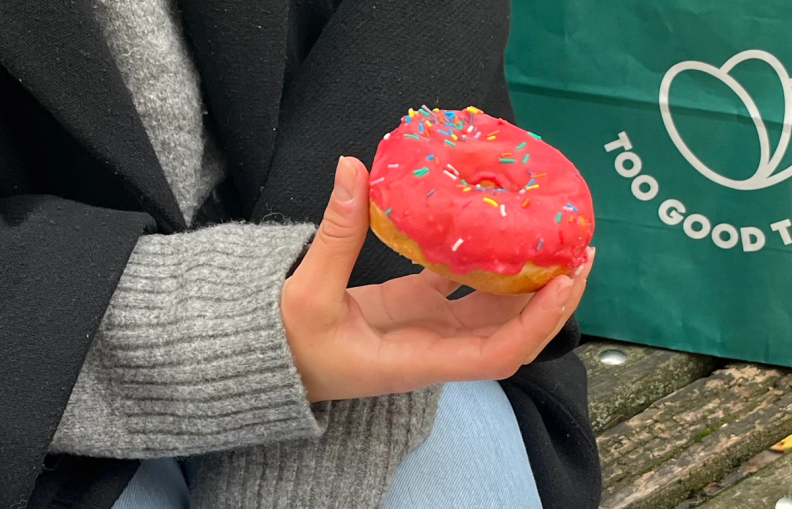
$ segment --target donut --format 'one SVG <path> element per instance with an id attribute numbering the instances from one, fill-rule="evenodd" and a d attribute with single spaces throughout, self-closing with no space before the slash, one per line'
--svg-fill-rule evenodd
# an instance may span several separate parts
<path id="1" fill-rule="evenodd" d="M 588 186 L 575 166 L 559 151 L 534 134 L 499 118 L 495 118 L 472 106 L 462 110 L 441 110 L 422 107 L 416 111 L 411 108 L 396 129 L 386 134 L 379 144 L 370 173 L 370 226 L 377 237 L 387 246 L 416 263 L 459 283 L 481 291 L 498 294 L 515 294 L 535 292 L 556 276 L 569 273 L 587 260 L 587 248 L 594 231 L 593 205 Z"/>

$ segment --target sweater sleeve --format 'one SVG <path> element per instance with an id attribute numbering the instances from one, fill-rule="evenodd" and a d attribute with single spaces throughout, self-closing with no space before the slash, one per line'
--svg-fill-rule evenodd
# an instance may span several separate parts
<path id="1" fill-rule="evenodd" d="M 263 225 L 231 223 L 175 235 L 146 235 L 139 239 L 106 312 L 51 445 L 50 452 L 128 458 L 189 455 L 298 438 L 318 437 L 326 427 L 326 405 L 309 405 L 287 343 L 280 316 L 279 299 L 283 278 L 316 229 L 313 225 Z"/>

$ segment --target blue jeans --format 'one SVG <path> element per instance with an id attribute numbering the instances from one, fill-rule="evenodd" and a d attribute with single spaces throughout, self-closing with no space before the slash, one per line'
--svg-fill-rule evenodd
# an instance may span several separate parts
<path id="1" fill-rule="evenodd" d="M 385 509 L 541 509 L 541 504 L 516 420 L 510 404 L 496 381 L 445 383 L 433 431 L 425 442 L 407 456 L 400 466 L 384 503 Z M 112 509 L 189 509 L 189 491 L 180 466 L 174 459 L 146 460 Z"/>

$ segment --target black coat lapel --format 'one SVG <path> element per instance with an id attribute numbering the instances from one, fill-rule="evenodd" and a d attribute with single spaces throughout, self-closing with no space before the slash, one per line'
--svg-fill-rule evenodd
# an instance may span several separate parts
<path id="1" fill-rule="evenodd" d="M 191 44 L 204 88 L 205 98 L 213 123 L 214 130 L 226 159 L 241 201 L 245 216 L 249 217 L 267 177 L 276 134 L 287 54 L 286 49 L 289 26 L 289 0 L 181 0 L 179 6 L 182 11 L 186 37 Z"/>
<path id="2" fill-rule="evenodd" d="M 49 0 L 43 1 L 5 0 L 0 3 L 0 62 L 78 141 L 86 146 L 111 171 L 121 176 L 130 195 L 147 212 L 155 218 L 161 231 L 177 231 L 185 228 L 185 221 L 164 175 L 126 87 L 86 1 Z"/>

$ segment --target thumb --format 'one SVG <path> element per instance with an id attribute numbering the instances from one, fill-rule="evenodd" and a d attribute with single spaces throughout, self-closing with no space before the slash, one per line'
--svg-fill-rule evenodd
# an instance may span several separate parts
<path id="1" fill-rule="evenodd" d="M 301 264 L 295 272 L 292 278 L 310 285 L 316 298 L 321 302 L 341 301 L 347 286 L 351 272 L 366 236 L 369 224 L 368 207 L 368 172 L 362 162 L 352 157 L 340 157 L 336 170 L 334 188 L 323 218 L 313 242 Z"/>

